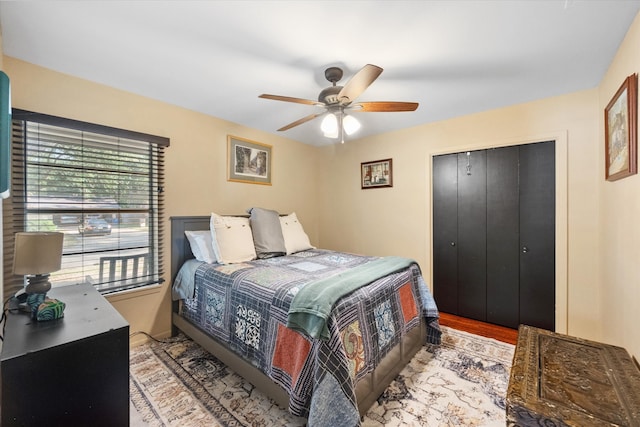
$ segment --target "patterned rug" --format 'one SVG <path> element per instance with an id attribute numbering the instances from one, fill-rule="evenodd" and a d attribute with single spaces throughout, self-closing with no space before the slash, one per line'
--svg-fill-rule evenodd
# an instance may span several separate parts
<path id="1" fill-rule="evenodd" d="M 420 350 L 368 412 L 362 424 L 365 427 L 384 426 L 505 426 L 505 397 L 515 346 L 444 327 L 442 346 L 426 346 Z M 293 417 L 192 341 L 181 335 L 159 343 L 144 344 L 131 349 L 130 374 L 130 393 L 132 404 L 147 426 L 301 426 L 305 420 Z"/>

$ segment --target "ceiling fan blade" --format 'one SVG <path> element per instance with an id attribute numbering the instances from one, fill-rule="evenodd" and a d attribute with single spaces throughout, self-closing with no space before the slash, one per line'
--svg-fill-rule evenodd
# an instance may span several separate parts
<path id="1" fill-rule="evenodd" d="M 418 108 L 419 104 L 414 102 L 402 102 L 382 101 L 377 102 L 364 102 L 352 105 L 352 107 L 358 111 L 363 112 L 395 112 L 414 111 Z"/>
<path id="2" fill-rule="evenodd" d="M 324 106 L 324 104 L 318 101 L 311 100 L 292 97 L 275 95 L 267 94 L 262 94 L 258 96 L 261 98 L 275 100 L 289 102 L 304 104 L 309 105 L 317 105 Z"/>
<path id="3" fill-rule="evenodd" d="M 371 64 L 367 64 L 352 77 L 344 86 L 338 94 L 338 98 L 341 104 L 348 104 L 352 102 L 360 95 L 364 92 L 364 90 L 374 82 L 382 72 L 382 68 Z"/>
<path id="4" fill-rule="evenodd" d="M 322 112 L 320 113 L 312 114 L 302 118 L 287 125 L 277 130 L 280 131 L 285 131 L 299 125 L 311 120 L 324 114 L 326 112 Z"/>

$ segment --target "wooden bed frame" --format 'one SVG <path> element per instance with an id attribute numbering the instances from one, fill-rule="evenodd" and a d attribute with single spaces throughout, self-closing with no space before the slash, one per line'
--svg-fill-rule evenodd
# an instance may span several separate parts
<path id="1" fill-rule="evenodd" d="M 224 363 L 232 370 L 240 375 L 272 399 L 280 406 L 285 409 L 289 409 L 289 398 L 288 393 L 265 374 L 227 348 L 224 344 L 209 336 L 202 330 L 181 316 L 179 302 L 175 300 L 172 304 L 172 334 L 175 335 L 180 330 Z M 397 345 L 387 354 L 373 372 L 369 374 L 356 384 L 356 396 L 360 415 L 363 416 L 393 380 L 423 346 L 426 338 L 426 325 L 423 318 L 420 327 L 414 329 Z M 210 216 L 177 216 L 171 218 L 171 277 L 173 283 L 180 267 L 185 261 L 194 257 L 184 232 L 190 230 L 208 230 L 210 226 Z"/>

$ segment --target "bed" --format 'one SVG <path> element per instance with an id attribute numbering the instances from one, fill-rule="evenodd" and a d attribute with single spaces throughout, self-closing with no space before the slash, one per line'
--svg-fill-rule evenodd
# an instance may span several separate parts
<path id="1" fill-rule="evenodd" d="M 307 419 L 309 425 L 358 425 L 361 418 L 403 368 L 427 341 L 438 345 L 440 338 L 437 307 L 423 281 L 418 264 L 398 257 L 369 257 L 314 248 L 253 261 L 225 264 L 196 261 L 185 232 L 210 230 L 212 216 L 181 216 L 171 218 L 171 271 L 173 287 L 172 320 L 173 334 L 181 331 L 294 415 Z M 353 276 L 349 270 L 358 270 L 361 277 L 365 268 L 370 276 L 365 286 L 357 285 L 346 295 L 333 298 L 331 311 L 323 318 L 314 310 L 310 316 L 307 308 L 293 309 L 307 289 L 311 289 L 350 288 Z M 194 281 L 178 293 L 175 287 L 184 287 L 184 282 L 192 277 Z M 394 271 L 380 277 L 370 278 L 381 272 Z M 339 274 L 325 271 L 337 266 Z"/>

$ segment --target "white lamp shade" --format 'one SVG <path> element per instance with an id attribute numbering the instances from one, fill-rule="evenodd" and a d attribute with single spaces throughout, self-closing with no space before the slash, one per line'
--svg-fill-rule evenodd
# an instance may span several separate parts
<path id="1" fill-rule="evenodd" d="M 336 117 L 332 112 L 326 115 L 321 124 L 321 129 L 325 137 L 336 138 L 338 135 L 338 121 Z"/>
<path id="2" fill-rule="evenodd" d="M 64 234 L 59 232 L 20 232 L 15 234 L 15 245 L 13 269 L 14 274 L 21 275 L 32 275 L 47 274 L 61 269 L 61 260 L 63 245 Z"/>
<path id="3" fill-rule="evenodd" d="M 352 116 L 348 115 L 344 115 L 343 120 L 343 125 L 344 131 L 348 134 L 346 135 L 351 135 L 356 132 L 360 129 L 361 125 L 357 119 L 356 119 Z"/>

